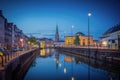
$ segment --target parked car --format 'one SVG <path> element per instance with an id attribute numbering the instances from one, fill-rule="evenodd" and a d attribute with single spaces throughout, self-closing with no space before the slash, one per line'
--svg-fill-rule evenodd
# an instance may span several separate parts
<path id="1" fill-rule="evenodd" d="M 18 48 L 12 48 L 13 53 L 14 52 L 18 51 Z"/>
<path id="2" fill-rule="evenodd" d="M 20 47 L 19 46 L 19 51 L 23 51 L 24 48 Z"/>

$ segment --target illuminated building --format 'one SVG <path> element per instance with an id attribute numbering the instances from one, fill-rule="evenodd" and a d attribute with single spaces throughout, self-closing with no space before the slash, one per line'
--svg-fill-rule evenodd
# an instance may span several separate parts
<path id="1" fill-rule="evenodd" d="M 83 46 L 88 46 L 88 36 L 87 36 L 80 32 L 77 32 L 76 35 L 74 36 L 65 36 L 65 45 L 74 45 L 75 36 L 78 36 L 79 36 L 79 37 L 80 43 L 79 41 L 80 44 L 78 45 Z M 90 46 L 94 46 L 93 36 L 89 36 L 90 44 Z"/>
<path id="2" fill-rule="evenodd" d="M 44 38 L 37 38 L 37 39 L 40 43 L 40 47 L 42 48 L 46 48 L 53 47 L 54 46 L 53 41 L 52 39 Z"/>
<path id="3" fill-rule="evenodd" d="M 120 28 L 120 24 L 117 25 L 107 30 L 102 36 L 100 42 L 101 40 L 101 46 L 111 49 L 118 49 L 120 45 L 119 42 Z"/>
<path id="4" fill-rule="evenodd" d="M 40 41 L 40 48 L 45 48 L 45 41 Z"/>

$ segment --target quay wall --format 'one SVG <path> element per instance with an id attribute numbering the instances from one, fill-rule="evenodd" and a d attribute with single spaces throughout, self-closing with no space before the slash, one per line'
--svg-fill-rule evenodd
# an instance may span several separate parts
<path id="1" fill-rule="evenodd" d="M 4 69 L 5 70 L 0 71 L 0 80 L 22 80 L 30 65 L 36 57 L 36 56 L 38 53 L 39 49 L 34 49 L 36 50 L 33 50 L 24 54 L 19 56 L 19 57 L 16 58 L 7 63 Z"/>
<path id="2" fill-rule="evenodd" d="M 84 48 L 70 48 L 60 47 L 56 47 L 56 49 L 66 52 L 77 55 L 79 55 L 92 58 L 99 60 L 101 60 L 115 63 L 120 64 L 119 62 L 120 60 L 120 51 L 119 50 L 115 50 L 103 49 L 94 49 L 90 48 L 92 49 Z"/>

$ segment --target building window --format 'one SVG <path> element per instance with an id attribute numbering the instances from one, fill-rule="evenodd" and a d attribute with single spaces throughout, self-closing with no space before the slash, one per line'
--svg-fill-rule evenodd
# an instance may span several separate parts
<path id="1" fill-rule="evenodd" d="M 102 46 L 106 47 L 107 45 L 107 41 L 103 41 L 102 44 Z"/>
<path id="2" fill-rule="evenodd" d="M 115 43 L 115 40 L 112 40 L 112 43 Z"/>
<path id="3" fill-rule="evenodd" d="M 115 48 L 118 48 L 117 45 L 118 44 L 115 44 Z"/>

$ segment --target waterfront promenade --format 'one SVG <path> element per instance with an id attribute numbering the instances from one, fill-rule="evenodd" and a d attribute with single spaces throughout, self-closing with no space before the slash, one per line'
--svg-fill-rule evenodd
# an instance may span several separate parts
<path id="1" fill-rule="evenodd" d="M 0 71 L 4 70 L 9 63 L 13 60 L 19 57 L 20 56 L 35 50 L 37 48 L 33 49 L 26 50 L 14 52 L 10 53 L 12 54 L 0 56 Z"/>
<path id="2" fill-rule="evenodd" d="M 58 47 L 57 45 L 56 49 L 67 52 L 73 54 L 79 55 L 92 58 L 100 60 L 105 60 L 109 62 L 111 62 L 118 63 L 119 65 L 120 57 L 120 50 L 110 49 L 102 47 L 93 47 L 87 48 L 89 47 L 85 47 L 75 46 L 77 47 L 73 46 L 60 46 Z"/>
<path id="3" fill-rule="evenodd" d="M 0 67 L 0 80 L 22 80 L 22 79 L 24 76 L 27 70 L 32 62 L 35 58 L 37 53 L 39 53 L 39 49 L 38 48 L 34 48 L 34 49 L 25 50 L 23 51 L 19 51 L 15 52 L 8 56 L 9 55 L 6 55 L 2 56 L 0 62 L 1 62 Z"/>

